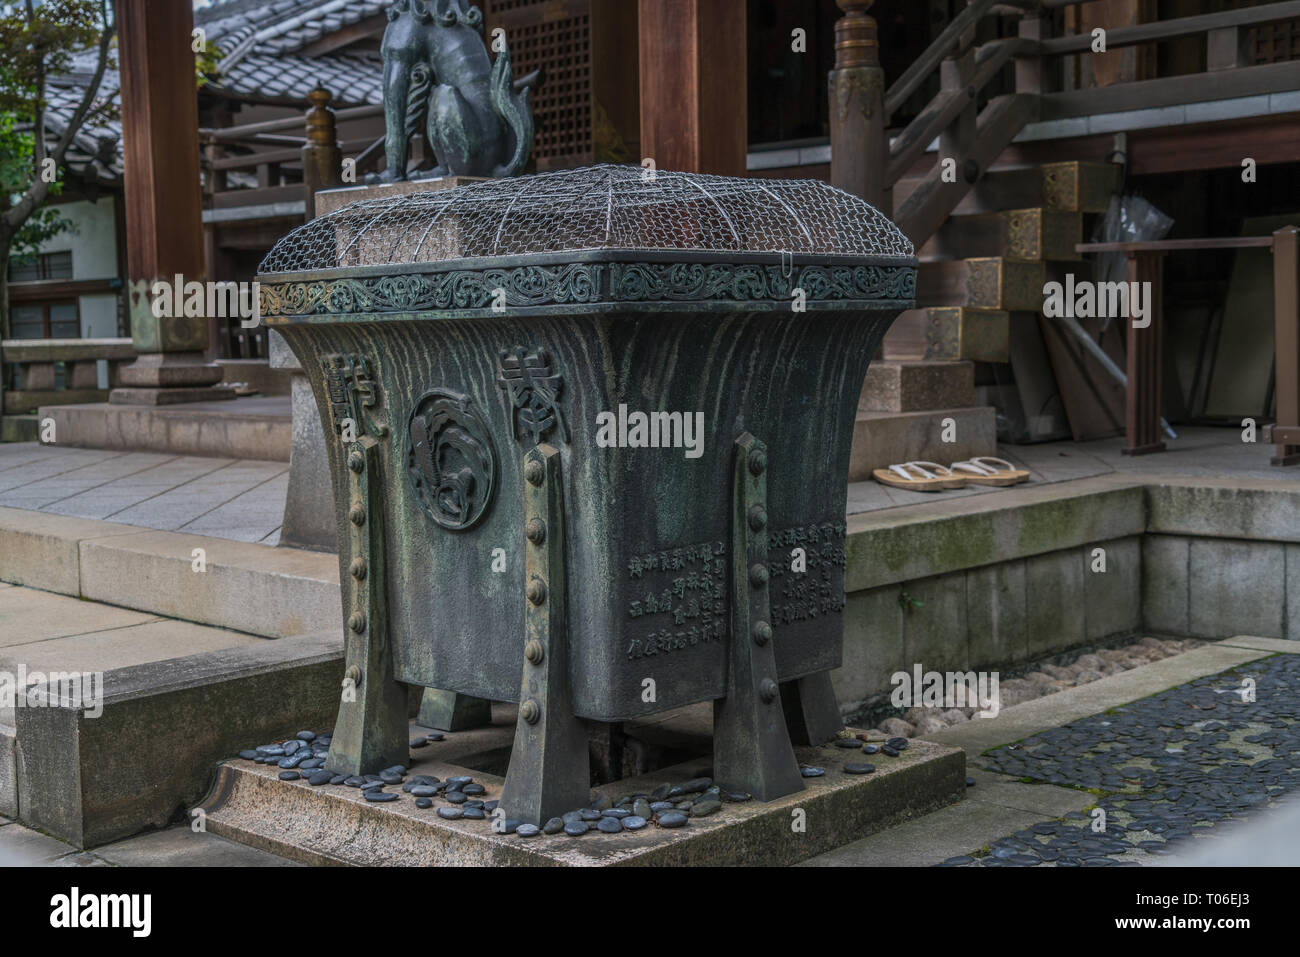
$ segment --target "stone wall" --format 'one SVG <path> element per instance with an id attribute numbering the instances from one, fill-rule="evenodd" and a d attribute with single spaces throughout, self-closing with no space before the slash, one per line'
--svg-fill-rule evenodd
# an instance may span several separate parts
<path id="1" fill-rule="evenodd" d="M 920 664 L 925 671 L 1023 671 L 1032 662 L 1142 634 L 1215 639 L 1244 634 L 1300 640 L 1300 490 L 1289 482 L 1197 483 L 1191 480 L 1139 481 L 1109 476 L 1063 486 L 1028 487 L 1008 494 L 953 499 L 945 512 L 929 504 L 850 517 L 843 664 L 831 676 L 844 714 L 861 715 L 880 703 L 891 689 L 890 676 Z M 1095 570 L 1098 548 L 1105 550 L 1105 571 Z"/>

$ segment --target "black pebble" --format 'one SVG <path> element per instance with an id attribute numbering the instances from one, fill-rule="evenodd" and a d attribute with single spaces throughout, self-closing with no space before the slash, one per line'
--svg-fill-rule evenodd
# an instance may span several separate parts
<path id="1" fill-rule="evenodd" d="M 580 836 L 586 833 L 589 829 L 589 825 L 582 821 L 576 821 L 564 825 L 564 833 L 572 837 Z"/>
<path id="2" fill-rule="evenodd" d="M 280 780 L 287 781 L 291 781 L 299 779 L 301 775 L 298 771 L 290 770 L 281 771 L 278 776 Z"/>
<path id="3" fill-rule="evenodd" d="M 552 835 L 556 834 L 564 830 L 565 823 L 562 818 L 554 817 L 545 822 L 542 828 L 544 834 Z"/>
<path id="4" fill-rule="evenodd" d="M 416 799 L 415 804 L 417 808 L 424 809 L 432 807 L 433 803 L 432 799 L 428 797 L 421 797 Z"/>
<path id="5" fill-rule="evenodd" d="M 399 795 L 392 792 L 386 792 L 374 790 L 364 791 L 364 799 L 374 802 L 387 802 L 397 800 Z"/>
<path id="6" fill-rule="evenodd" d="M 858 775 L 871 773 L 875 771 L 875 766 L 868 763 L 846 763 L 843 767 L 843 771 L 848 774 Z"/>
<path id="7" fill-rule="evenodd" d="M 597 829 L 605 833 L 618 833 L 623 830 L 622 823 L 618 818 L 602 817 L 597 824 Z"/>
<path id="8" fill-rule="evenodd" d="M 308 782 L 313 786 L 320 786 L 329 783 L 334 776 L 332 772 L 325 770 L 316 770 L 308 776 Z"/>
<path id="9" fill-rule="evenodd" d="M 452 820 L 462 818 L 464 813 L 463 808 L 457 807 L 439 807 L 437 813 L 441 818 Z"/>
<path id="10" fill-rule="evenodd" d="M 800 768 L 801 775 L 805 778 L 809 778 L 822 776 L 826 773 L 823 768 L 805 766 Z"/>

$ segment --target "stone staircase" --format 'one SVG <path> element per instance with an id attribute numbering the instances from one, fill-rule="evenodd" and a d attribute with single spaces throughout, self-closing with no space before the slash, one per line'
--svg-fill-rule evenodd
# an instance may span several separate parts
<path id="1" fill-rule="evenodd" d="M 1012 359 L 1012 327 L 1038 321 L 1044 283 L 1084 268 L 1074 246 L 1083 240 L 1086 215 L 1103 212 L 1117 183 L 1117 166 L 1086 161 L 989 170 L 971 189 L 935 234 L 919 248 L 918 307 L 901 315 L 885 338 L 883 357 L 870 367 L 860 402 L 850 475 L 853 480 L 868 478 L 872 469 L 915 458 L 945 463 L 975 456 L 996 454 L 995 408 L 977 403 L 975 363 L 1009 363 Z M 899 180 L 894 195 L 896 209 L 926 180 L 924 176 Z"/>

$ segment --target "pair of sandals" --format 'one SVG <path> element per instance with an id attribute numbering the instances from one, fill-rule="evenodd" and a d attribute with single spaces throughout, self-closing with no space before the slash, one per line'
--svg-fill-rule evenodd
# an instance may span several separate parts
<path id="1" fill-rule="evenodd" d="M 987 456 L 981 456 L 953 464 L 949 467 L 926 461 L 913 461 L 873 470 L 873 476 L 878 482 L 893 487 L 917 491 L 936 491 L 959 488 L 969 485 L 1010 486 L 1027 480 L 1030 473 L 1026 470 L 1019 469 L 1003 459 Z"/>

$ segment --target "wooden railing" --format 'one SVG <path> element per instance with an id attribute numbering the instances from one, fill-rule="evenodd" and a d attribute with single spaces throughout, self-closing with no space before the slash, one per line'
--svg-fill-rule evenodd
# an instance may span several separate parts
<path id="1" fill-rule="evenodd" d="M 1118 252 L 1128 257 L 1128 282 L 1151 282 L 1153 294 L 1149 326 L 1128 325 L 1126 347 L 1126 425 L 1124 453 L 1134 455 L 1163 450 L 1164 444 L 1160 437 L 1163 370 L 1162 365 L 1164 326 L 1161 291 L 1164 256 L 1171 252 L 1216 249 L 1268 248 L 1272 251 L 1274 279 L 1274 323 L 1276 423 L 1265 430 L 1260 440 L 1277 445 L 1272 465 L 1300 465 L 1300 229 L 1288 225 L 1269 236 L 1170 240 L 1124 243 L 1086 243 L 1075 246 L 1080 253 Z"/>
<path id="2" fill-rule="evenodd" d="M 342 156 L 353 156 L 358 177 L 373 169 L 383 153 L 383 139 L 337 141 L 337 122 L 382 116 L 382 106 L 364 106 L 335 110 L 330 107 L 331 95 L 322 89 L 309 94 L 310 108 L 304 117 L 293 117 L 217 129 L 200 129 L 205 189 L 209 207 L 233 207 L 305 199 L 309 218 L 314 192 L 340 183 Z M 230 189 L 229 173 L 236 171 L 256 174 L 257 187 Z M 284 131 L 303 130 L 305 122 L 306 136 L 295 136 Z M 234 148 L 252 152 L 233 153 Z"/>
<path id="3" fill-rule="evenodd" d="M 1203 73 L 1113 84 L 1096 88 L 1058 92 L 1063 59 L 1091 52 L 1092 35 L 1050 37 L 1053 10 L 1094 0 L 970 0 L 931 46 L 886 89 L 869 0 L 836 0 L 845 14 L 836 24 L 836 62 L 830 76 L 831 184 L 862 197 L 890 215 L 918 248 L 931 237 L 1001 153 L 1029 122 L 1283 92 L 1300 88 L 1300 62 L 1249 66 L 1243 38 L 1247 29 L 1300 17 L 1300 0 L 1286 0 L 1241 10 L 1187 17 L 1106 30 L 1106 51 L 1202 35 L 1206 36 L 1207 68 Z M 939 91 L 907 126 L 891 138 L 889 121 L 919 89 L 932 80 L 938 71 Z M 891 190 L 918 162 L 937 138 L 939 142 L 938 160 L 896 210 Z M 975 46 L 976 26 L 988 15 L 1018 16 L 1017 36 Z M 980 100 L 1011 62 L 1015 65 L 1014 92 L 991 96 L 980 109 Z"/>

